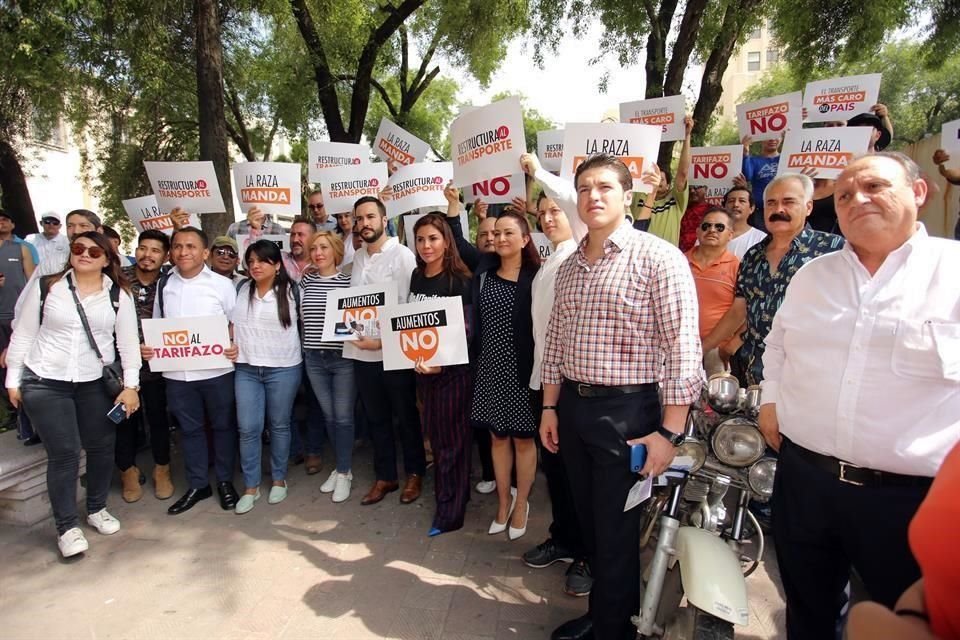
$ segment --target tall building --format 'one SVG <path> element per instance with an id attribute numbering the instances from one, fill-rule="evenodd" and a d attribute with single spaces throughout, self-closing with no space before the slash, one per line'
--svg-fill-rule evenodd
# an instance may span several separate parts
<path id="1" fill-rule="evenodd" d="M 740 101 L 741 94 L 758 82 L 766 71 L 779 63 L 781 52 L 780 46 L 775 40 L 766 20 L 763 25 L 756 28 L 741 47 L 731 58 L 722 80 L 723 91 L 717 111 L 721 121 L 736 121 L 736 106 Z"/>

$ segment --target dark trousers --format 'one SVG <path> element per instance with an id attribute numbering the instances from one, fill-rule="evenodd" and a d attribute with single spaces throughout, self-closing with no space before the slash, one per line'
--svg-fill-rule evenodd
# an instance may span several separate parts
<path id="1" fill-rule="evenodd" d="M 630 455 L 626 440 L 644 436 L 655 430 L 661 419 L 661 409 L 655 385 L 647 391 L 601 398 L 582 398 L 567 384 L 563 384 L 558 404 L 560 454 L 568 476 L 570 488 L 594 582 L 589 598 L 589 611 L 596 640 L 623 640 L 636 638 L 636 629 L 629 620 L 639 609 L 640 560 L 639 555 L 639 530 L 642 508 L 623 511 L 628 492 L 639 478 L 629 468 Z"/>
<path id="2" fill-rule="evenodd" d="M 76 383 L 40 378 L 26 367 L 22 375 L 21 390 L 23 406 L 41 437 L 48 456 L 47 469 L 47 489 L 59 535 L 80 524 L 77 509 L 77 482 L 81 449 L 86 452 L 86 505 L 88 514 L 96 513 L 105 507 L 112 477 L 116 427 L 106 416 L 113 403 L 100 379 L 88 382 Z"/>
<path id="3" fill-rule="evenodd" d="M 167 415 L 166 387 L 163 378 L 141 378 L 141 409 L 118 425 L 117 430 L 115 460 L 120 471 L 125 471 L 135 464 L 139 430 L 144 427 L 149 430 L 153 460 L 156 465 L 168 465 L 170 461 L 170 427 Z"/>
<path id="4" fill-rule="evenodd" d="M 422 476 L 425 472 L 426 462 L 420 420 L 416 405 L 416 386 L 415 375 L 412 370 L 396 371 L 384 371 L 382 363 L 354 361 L 355 379 L 358 392 L 368 423 L 374 451 L 374 467 L 376 479 L 393 482 L 397 480 L 397 458 L 393 424 L 394 416 L 398 422 L 400 442 L 403 454 L 404 470 L 407 475 L 416 474 Z"/>
<path id="5" fill-rule="evenodd" d="M 871 599 L 891 608 L 904 590 L 920 577 L 920 571 L 909 549 L 907 534 L 909 523 L 926 494 L 927 488 L 862 487 L 842 482 L 799 456 L 796 445 L 785 438 L 779 457 L 773 497 L 773 526 L 775 547 L 787 604 L 787 633 L 791 640 L 832 639 L 843 601 L 841 596 L 853 566 L 861 578 Z"/>
<path id="6" fill-rule="evenodd" d="M 238 432 L 237 428 L 234 383 L 234 372 L 210 379 L 185 382 L 166 379 L 167 405 L 181 427 L 181 440 L 187 481 L 191 489 L 202 489 L 209 486 L 208 469 L 209 462 L 207 441 L 204 430 L 204 418 L 209 421 L 213 435 L 215 473 L 219 482 L 232 481 L 237 453 Z"/>

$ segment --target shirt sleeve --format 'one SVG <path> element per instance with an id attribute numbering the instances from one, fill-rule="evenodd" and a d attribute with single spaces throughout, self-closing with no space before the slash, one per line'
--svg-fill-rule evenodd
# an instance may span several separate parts
<path id="1" fill-rule="evenodd" d="M 404 246 L 401 254 L 400 261 L 397 268 L 397 275 L 396 279 L 398 290 L 399 304 L 407 303 L 410 293 L 410 283 L 412 274 L 416 267 L 416 261 L 411 251 Z"/>
<path id="2" fill-rule="evenodd" d="M 535 180 L 540 183 L 547 195 L 556 202 L 566 215 L 575 241 L 579 243 L 586 234 L 587 230 L 586 226 L 580 218 L 577 207 L 577 195 L 576 190 L 572 182 L 554 175 L 541 167 L 534 174 Z"/>
<path id="3" fill-rule="evenodd" d="M 223 293 L 221 297 L 221 303 L 223 306 L 224 315 L 227 317 L 228 321 L 232 318 L 237 299 L 237 292 L 233 284 L 232 280 L 227 280 L 223 288 Z"/>
<path id="4" fill-rule="evenodd" d="M 136 309 L 133 299 L 127 292 L 121 291 L 115 329 L 116 344 L 123 370 L 124 386 L 128 388 L 137 388 L 140 383 L 140 370 L 142 363 L 140 352 L 140 347 Z"/>
<path id="5" fill-rule="evenodd" d="M 563 270 L 559 271 L 555 285 L 556 297 L 550 315 L 547 326 L 542 364 L 542 384 L 560 384 L 562 380 L 560 368 L 562 360 L 562 330 L 563 314 L 560 308 L 559 300 L 561 293 L 561 281 Z"/>
<path id="6" fill-rule="evenodd" d="M 40 295 L 39 284 L 33 284 L 24 289 L 19 299 L 22 304 L 17 317 L 17 323 L 8 347 L 6 359 L 7 370 L 6 381 L 6 388 L 19 388 L 25 359 L 39 331 L 40 325 Z"/>

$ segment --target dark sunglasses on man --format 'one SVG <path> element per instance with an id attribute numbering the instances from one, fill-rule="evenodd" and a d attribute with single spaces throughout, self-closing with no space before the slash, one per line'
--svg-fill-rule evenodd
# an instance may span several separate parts
<path id="1" fill-rule="evenodd" d="M 717 223 L 703 222 L 700 226 L 701 231 L 709 232 L 711 228 L 715 229 L 718 232 L 722 232 L 726 229 L 726 225 L 723 223 Z"/>
<path id="2" fill-rule="evenodd" d="M 238 258 L 238 253 L 231 248 L 227 247 L 218 247 L 214 249 L 214 253 L 221 257 Z"/>
<path id="3" fill-rule="evenodd" d="M 41 219 L 41 223 L 47 225 L 51 225 L 58 226 L 62 223 L 60 221 L 54 218 L 46 218 L 46 217 Z"/>

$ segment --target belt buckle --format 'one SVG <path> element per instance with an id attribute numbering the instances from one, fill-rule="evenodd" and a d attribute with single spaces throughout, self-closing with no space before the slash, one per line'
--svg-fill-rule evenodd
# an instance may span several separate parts
<path id="1" fill-rule="evenodd" d="M 581 383 L 577 383 L 577 392 L 580 397 L 589 397 L 584 393 L 584 389 L 590 390 L 591 386 L 587 384 Z"/>
<path id="2" fill-rule="evenodd" d="M 839 465 L 839 474 L 838 479 L 842 482 L 857 486 L 864 486 L 864 483 L 846 478 L 846 472 L 847 468 L 856 469 L 860 469 L 861 467 L 842 461 L 838 461 Z"/>

